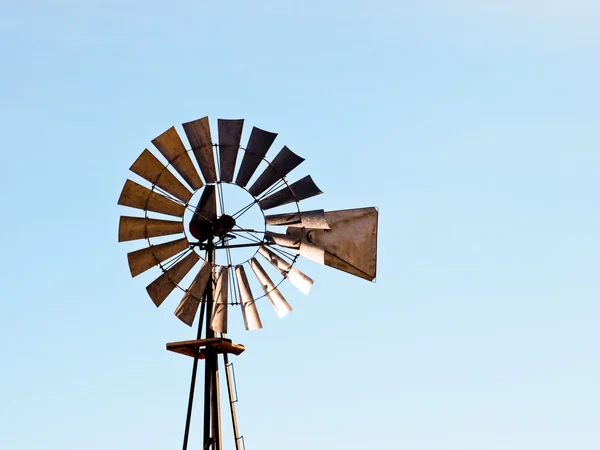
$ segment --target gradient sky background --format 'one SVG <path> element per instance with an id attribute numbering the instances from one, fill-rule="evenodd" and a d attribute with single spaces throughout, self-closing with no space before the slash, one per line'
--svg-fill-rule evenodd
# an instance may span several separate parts
<path id="1" fill-rule="evenodd" d="M 115 204 L 131 164 L 153 138 L 170 126 L 202 117 L 245 118 L 247 124 L 278 132 L 278 141 L 307 159 L 293 178 L 310 173 L 325 194 L 306 203 L 305 208 L 339 209 L 375 205 L 380 209 L 378 280 L 373 284 L 310 262 L 301 265 L 316 282 L 309 298 L 288 287 L 282 289 L 296 310 L 281 321 L 263 305 L 264 330 L 253 332 L 236 329 L 230 336 L 248 348 L 235 362 L 239 393 L 238 420 L 248 450 L 360 449 L 463 450 L 597 450 L 600 446 L 600 284 L 600 215 L 598 208 L 600 165 L 600 1 L 335 1 L 169 2 L 152 0 L 129 2 L 3 0 L 0 4 L 0 125 L 2 133 L 0 306 L 0 448 L 8 450 L 53 449 L 180 449 L 192 360 L 164 351 L 165 342 L 190 338 L 195 334 L 173 316 L 176 298 L 156 309 L 145 293 L 146 280 L 130 279 L 125 254 L 128 247 L 117 244 L 118 215 L 132 212 Z M 200 448 L 201 414 L 196 410 L 191 448 Z"/>

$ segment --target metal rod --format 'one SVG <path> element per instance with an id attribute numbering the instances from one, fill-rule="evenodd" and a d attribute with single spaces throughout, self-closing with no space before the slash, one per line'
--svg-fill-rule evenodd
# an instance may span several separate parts
<path id="1" fill-rule="evenodd" d="M 183 446 L 183 450 L 187 450 L 190 426 L 193 406 L 195 387 L 197 373 L 198 361 L 198 349 L 196 348 L 194 352 L 194 357 L 192 374 L 191 381 L 190 391 L 189 395 L 188 406 L 184 436 Z M 204 313 L 205 307 L 205 302 L 202 303 L 199 319 L 198 330 L 197 335 L 200 340 L 203 324 Z"/>
<path id="2" fill-rule="evenodd" d="M 259 246 L 263 244 L 262 242 L 256 242 L 258 243 L 240 244 L 235 245 L 219 246 L 215 246 L 216 249 L 220 249 L 227 248 L 231 249 L 232 248 L 253 247 L 255 247 Z"/>
<path id="3" fill-rule="evenodd" d="M 219 374 L 218 361 L 218 355 L 215 351 L 211 356 L 213 368 L 212 399 L 212 411 L 213 415 L 212 419 L 213 421 L 212 425 L 213 429 L 214 446 L 214 450 L 221 450 L 222 446 L 221 431 L 220 408 Z"/>
<path id="4" fill-rule="evenodd" d="M 238 430 L 235 406 L 233 398 L 233 389 L 231 373 L 231 365 L 229 364 L 227 352 L 223 354 L 225 368 L 226 372 L 226 378 L 229 395 L 230 413 L 231 411 L 233 429 L 235 445 L 236 445 L 236 450 L 241 450 L 240 443 L 240 439 L 238 435 Z"/>
<path id="5" fill-rule="evenodd" d="M 210 441 L 214 442 L 214 435 L 211 439 L 211 425 L 212 379 L 212 360 L 208 354 L 205 363 L 205 375 L 204 398 L 204 418 L 203 439 L 204 447 Z M 210 321 L 212 316 L 214 281 L 214 270 L 212 270 L 208 288 L 206 291 L 206 330 L 205 335 L 207 339 L 214 337 L 214 332 L 210 327 Z M 212 237 L 207 245 L 208 256 L 207 260 L 211 265 L 214 260 L 214 241 Z"/>

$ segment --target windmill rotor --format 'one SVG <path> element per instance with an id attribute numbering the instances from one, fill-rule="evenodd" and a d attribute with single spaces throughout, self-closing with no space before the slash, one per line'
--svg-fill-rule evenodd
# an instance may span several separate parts
<path id="1" fill-rule="evenodd" d="M 187 144 L 173 126 L 151 141 L 157 152 L 144 149 L 129 169 L 141 180 L 126 180 L 117 204 L 139 211 L 137 216 L 129 213 L 120 217 L 118 242 L 145 241 L 146 246 L 126 254 L 132 278 L 158 266 L 160 273 L 145 289 L 157 308 L 178 292 L 179 302 L 175 309 L 175 316 L 190 328 L 199 316 L 197 340 L 171 344 L 171 350 L 195 357 L 184 443 L 186 449 L 197 360 L 207 357 L 205 378 L 210 406 L 205 412 L 205 444 L 220 450 L 220 421 L 218 411 L 218 354 L 224 354 L 228 387 L 230 383 L 227 353 L 239 354 L 244 350 L 224 337 L 231 327 L 228 316 L 239 309 L 246 331 L 263 328 L 259 307 L 265 297 L 280 319 L 293 310 L 279 289 L 285 280 L 307 296 L 314 281 L 295 266 L 299 258 L 305 258 L 367 280 L 374 280 L 376 276 L 378 210 L 374 207 L 334 211 L 302 210 L 299 202 L 323 194 L 309 174 L 289 182 L 287 177 L 305 160 L 286 146 L 281 147 L 270 161 L 268 154 L 273 149 L 277 134 L 253 126 L 245 147 L 241 145 L 245 120 L 217 119 L 217 142 L 213 142 L 208 116 L 182 124 Z M 234 188 L 237 200 L 228 197 Z M 200 339 L 203 328 L 207 339 Z M 240 449 L 236 431 L 236 448 Z M 232 415 L 235 427 L 235 414 L 232 406 Z M 252 215 L 255 222 L 246 221 Z"/>

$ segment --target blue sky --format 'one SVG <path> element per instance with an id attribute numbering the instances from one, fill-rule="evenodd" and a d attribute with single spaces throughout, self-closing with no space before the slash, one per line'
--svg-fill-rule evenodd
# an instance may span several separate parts
<path id="1" fill-rule="evenodd" d="M 161 449 L 181 446 L 191 360 L 164 351 L 165 342 L 190 338 L 195 334 L 172 316 L 178 300 L 170 299 L 157 311 L 145 293 L 146 280 L 130 279 L 125 253 L 136 246 L 117 245 L 118 216 L 129 212 L 115 204 L 132 162 L 165 129 L 203 116 L 246 119 L 246 123 L 279 133 L 278 139 L 306 159 L 296 176 L 311 174 L 325 194 L 307 202 L 305 208 L 339 209 L 374 205 L 380 209 L 378 280 L 373 284 L 306 261 L 300 266 L 316 281 L 310 296 L 282 288 L 295 311 L 280 321 L 265 307 L 263 331 L 230 333 L 248 351 L 235 360 L 239 394 L 238 421 L 248 449 L 373 448 L 424 450 L 593 450 L 600 448 L 599 321 L 600 217 L 597 206 L 600 173 L 599 2 L 536 1 L 318 2 L 151 2 L 3 1 L 0 5 L 0 115 L 3 167 L 0 188 L 3 195 L 0 336 L 0 447 L 4 449 Z M 196 410 L 192 444 L 199 449 L 201 414 Z"/>

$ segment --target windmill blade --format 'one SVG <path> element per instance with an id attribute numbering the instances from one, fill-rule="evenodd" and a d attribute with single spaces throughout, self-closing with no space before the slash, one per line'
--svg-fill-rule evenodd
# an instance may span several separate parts
<path id="1" fill-rule="evenodd" d="M 240 143 L 244 120 L 242 119 L 234 120 L 218 119 L 219 150 L 220 180 L 227 182 L 232 182 Z"/>
<path id="2" fill-rule="evenodd" d="M 325 217 L 330 226 L 331 230 L 305 229 L 303 239 L 324 249 L 323 263 L 328 266 L 333 267 L 359 277 L 372 281 L 376 278 L 378 210 L 375 207 L 326 212 Z"/>
<path id="3" fill-rule="evenodd" d="M 265 294 L 269 299 L 279 318 L 283 317 L 293 310 L 291 307 L 286 301 L 262 267 L 254 257 L 248 262 L 260 283 Z"/>
<path id="4" fill-rule="evenodd" d="M 254 330 L 263 328 L 262 324 L 248 281 L 244 268 L 241 265 L 236 267 L 236 275 L 240 290 L 242 314 L 246 330 Z"/>
<path id="5" fill-rule="evenodd" d="M 236 183 L 238 186 L 245 187 L 254 173 L 278 134 L 262 130 L 256 127 L 253 127 L 244 156 L 236 179 Z"/>
<path id="6" fill-rule="evenodd" d="M 195 318 L 200 301 L 201 301 L 212 274 L 212 265 L 207 261 L 205 261 L 200 270 L 175 311 L 175 315 L 184 323 L 191 327 Z"/>
<path id="7" fill-rule="evenodd" d="M 142 273 L 156 265 L 190 247 L 186 237 L 173 241 L 148 247 L 137 251 L 131 252 L 127 255 L 132 278 Z"/>
<path id="8" fill-rule="evenodd" d="M 200 119 L 182 124 L 183 127 L 204 179 L 208 183 L 213 183 L 217 181 L 210 127 L 208 117 L 204 117 Z"/>
<path id="9" fill-rule="evenodd" d="M 310 176 L 306 176 L 300 180 L 270 195 L 259 202 L 260 207 L 264 210 L 306 199 L 323 193 L 316 185 Z"/>
<path id="10" fill-rule="evenodd" d="M 175 202 L 153 191 L 130 180 L 127 180 L 124 186 L 118 201 L 119 205 L 127 206 L 143 210 L 152 211 L 169 215 L 180 217 L 184 216 L 185 206 Z"/>
<path id="11" fill-rule="evenodd" d="M 259 249 L 259 253 L 263 256 L 284 276 L 297 288 L 306 295 L 308 295 L 312 286 L 314 281 L 299 270 L 262 245 Z"/>
<path id="12" fill-rule="evenodd" d="M 119 242 L 128 241 L 160 236 L 176 234 L 185 232 L 181 221 L 173 221 L 135 217 L 125 216 L 121 216 L 119 224 Z"/>
<path id="13" fill-rule="evenodd" d="M 196 190 L 202 187 L 203 183 L 194 166 L 190 158 L 182 141 L 174 127 L 172 127 L 156 138 L 152 142 L 155 146 L 189 185 L 191 187 Z"/>
<path id="14" fill-rule="evenodd" d="M 301 227 L 317 229 L 329 229 L 329 225 L 326 220 L 324 210 L 313 210 L 309 211 L 302 211 L 299 213 L 288 213 L 265 216 L 266 225 L 282 226 L 286 225 L 290 227 Z"/>
<path id="15" fill-rule="evenodd" d="M 229 277 L 228 276 L 228 267 L 222 267 L 219 274 L 215 291 L 215 298 L 214 309 L 211 320 L 210 327 L 216 332 L 227 333 L 227 314 L 228 292 Z"/>
<path id="16" fill-rule="evenodd" d="M 188 255 L 165 272 L 150 284 L 146 288 L 149 295 L 157 307 L 161 305 L 162 303 L 194 266 L 200 258 L 193 250 Z"/>
<path id="17" fill-rule="evenodd" d="M 248 191 L 256 198 L 279 180 L 284 177 L 301 163 L 305 160 L 301 157 L 292 152 L 286 145 L 277 155 L 270 164 L 253 184 Z"/>
<path id="18" fill-rule="evenodd" d="M 184 202 L 188 202 L 192 196 L 192 194 L 164 165 L 149 151 L 146 148 L 130 168 L 130 170 L 143 178 Z"/>
<path id="19" fill-rule="evenodd" d="M 190 233 L 197 239 L 202 242 L 207 239 L 213 232 L 217 217 L 217 208 L 216 187 L 213 185 L 207 185 L 202 193 L 201 197 L 189 225 Z"/>

